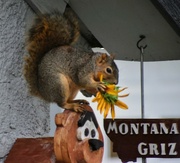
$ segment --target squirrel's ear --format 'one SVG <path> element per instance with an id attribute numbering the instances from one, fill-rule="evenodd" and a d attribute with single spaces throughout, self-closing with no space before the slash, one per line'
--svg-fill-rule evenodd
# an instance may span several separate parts
<path id="1" fill-rule="evenodd" d="M 115 57 L 115 54 L 110 54 L 110 56 L 114 61 Z"/>
<path id="2" fill-rule="evenodd" d="M 108 57 L 106 53 L 102 53 L 97 59 L 97 64 L 102 64 L 106 62 L 107 61 L 107 57 Z"/>

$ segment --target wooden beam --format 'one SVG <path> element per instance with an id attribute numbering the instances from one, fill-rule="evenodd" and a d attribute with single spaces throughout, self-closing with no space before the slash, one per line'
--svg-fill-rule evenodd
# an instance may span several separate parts
<path id="1" fill-rule="evenodd" d="M 151 1 L 154 5 L 156 7 L 166 20 L 171 26 L 180 37 L 180 1 L 178 0 L 151 0 Z"/>
<path id="2" fill-rule="evenodd" d="M 64 10 L 71 10 L 70 6 L 66 7 L 69 2 L 69 0 L 54 0 L 50 1 L 46 0 L 25 0 L 32 9 L 37 15 L 41 15 L 41 14 L 50 12 L 55 10 L 60 12 L 63 13 L 66 11 Z M 92 34 L 80 19 L 79 20 L 81 34 L 85 39 L 91 48 L 92 47 L 102 47 L 102 46 L 99 42 Z"/>
<path id="3" fill-rule="evenodd" d="M 62 12 L 60 13 L 64 13 L 66 6 L 68 2 L 68 0 L 64 1 L 65 0 L 50 0 L 52 1 L 46 0 L 25 0 L 28 4 L 34 11 L 35 13 L 39 15 L 40 14 L 50 12 L 56 10 Z"/>

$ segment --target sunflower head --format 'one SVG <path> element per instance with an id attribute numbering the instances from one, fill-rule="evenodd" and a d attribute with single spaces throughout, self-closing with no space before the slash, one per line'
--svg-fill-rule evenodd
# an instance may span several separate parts
<path id="1" fill-rule="evenodd" d="M 128 109 L 128 106 L 117 98 L 121 97 L 125 97 L 129 95 L 129 94 L 122 95 L 118 95 L 118 93 L 122 92 L 123 90 L 128 89 L 125 87 L 120 89 L 120 87 L 115 85 L 116 84 L 111 84 L 105 81 L 103 81 L 103 77 L 101 74 L 100 78 L 100 82 L 102 82 L 106 87 L 105 92 L 97 92 L 96 97 L 91 101 L 96 102 L 98 102 L 98 106 L 97 108 L 102 114 L 104 111 L 104 118 L 106 118 L 110 109 L 111 109 L 111 115 L 113 119 L 115 118 L 115 114 L 114 105 L 115 105 L 123 109 Z"/>

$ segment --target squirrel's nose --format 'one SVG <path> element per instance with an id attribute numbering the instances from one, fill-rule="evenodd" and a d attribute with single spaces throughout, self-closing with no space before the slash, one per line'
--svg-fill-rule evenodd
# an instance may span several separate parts
<path id="1" fill-rule="evenodd" d="M 118 79 L 116 79 L 113 84 L 117 85 L 118 83 Z"/>

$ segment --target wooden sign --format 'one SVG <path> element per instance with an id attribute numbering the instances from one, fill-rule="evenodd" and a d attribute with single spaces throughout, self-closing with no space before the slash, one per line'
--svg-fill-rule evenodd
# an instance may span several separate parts
<path id="1" fill-rule="evenodd" d="M 121 162 L 136 161 L 137 157 L 141 157 L 144 158 L 148 157 L 155 158 L 180 158 L 180 119 L 114 119 L 116 120 L 108 119 L 104 119 L 104 128 L 106 133 L 110 139 L 113 143 L 113 152 L 117 152 L 118 156 L 123 161 Z"/>

